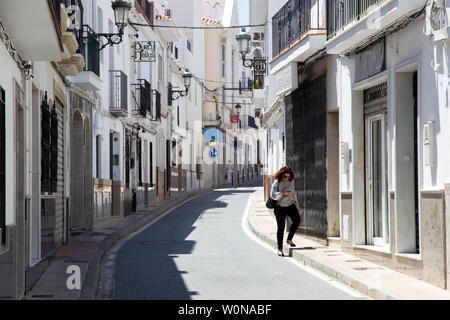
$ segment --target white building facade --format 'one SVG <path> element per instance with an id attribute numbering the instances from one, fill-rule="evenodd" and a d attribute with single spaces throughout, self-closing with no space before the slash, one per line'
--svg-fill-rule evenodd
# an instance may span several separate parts
<path id="1" fill-rule="evenodd" d="M 446 143 L 450 133 L 443 124 L 448 117 L 449 86 L 448 49 L 449 4 L 441 1 L 425 1 L 373 1 L 372 5 L 361 10 L 361 20 L 351 22 L 340 18 L 336 7 L 330 4 L 327 52 L 336 56 L 338 67 L 337 76 L 341 84 L 341 94 L 339 98 L 340 113 L 341 169 L 340 173 L 341 241 L 343 247 L 356 252 L 366 252 L 376 261 L 381 254 L 383 264 L 446 289 L 449 269 L 446 211 L 449 170 Z"/>

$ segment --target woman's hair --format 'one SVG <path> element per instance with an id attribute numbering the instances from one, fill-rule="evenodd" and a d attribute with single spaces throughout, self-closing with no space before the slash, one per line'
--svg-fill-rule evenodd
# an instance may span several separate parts
<path id="1" fill-rule="evenodd" d="M 274 175 L 274 178 L 280 182 L 283 178 L 283 175 L 286 174 L 290 174 L 290 178 L 289 181 L 292 181 L 294 178 L 294 172 L 291 167 L 287 166 L 283 167 Z"/>

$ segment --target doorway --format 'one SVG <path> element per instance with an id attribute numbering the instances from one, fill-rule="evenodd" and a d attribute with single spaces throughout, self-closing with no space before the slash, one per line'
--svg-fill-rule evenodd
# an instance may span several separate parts
<path id="1" fill-rule="evenodd" d="M 364 94 L 365 130 L 365 176 L 366 210 L 366 221 L 367 235 L 366 240 L 367 244 L 376 246 L 385 247 L 389 244 L 389 225 L 387 203 L 387 168 L 386 164 L 387 156 L 387 133 L 387 103 L 386 99 L 387 95 L 387 82 L 365 90 Z"/>
<path id="2" fill-rule="evenodd" d="M 85 194 L 84 190 L 85 184 L 85 165 L 83 160 L 85 151 L 84 140 L 84 127 L 82 115 L 77 109 L 73 114 L 72 119 L 72 127 L 71 134 L 72 138 L 71 145 L 72 150 L 71 154 L 72 162 L 71 160 L 72 175 L 71 180 L 73 193 L 72 191 L 71 227 L 71 231 L 86 227 L 85 226 Z"/>

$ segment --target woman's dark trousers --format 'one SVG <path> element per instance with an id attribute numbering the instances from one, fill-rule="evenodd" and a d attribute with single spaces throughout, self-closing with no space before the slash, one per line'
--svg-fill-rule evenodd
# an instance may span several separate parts
<path id="1" fill-rule="evenodd" d="M 292 224 L 288 236 L 287 240 L 292 240 L 295 233 L 300 223 L 300 217 L 296 205 L 292 205 L 288 207 L 284 207 L 276 206 L 274 209 L 274 213 L 276 217 L 277 223 L 277 237 L 278 249 L 282 250 L 283 246 L 283 235 L 285 227 L 286 217 L 289 216 L 292 221 Z"/>

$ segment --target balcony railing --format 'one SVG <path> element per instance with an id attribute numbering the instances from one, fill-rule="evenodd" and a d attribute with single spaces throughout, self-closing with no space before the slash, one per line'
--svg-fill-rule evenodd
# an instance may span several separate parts
<path id="1" fill-rule="evenodd" d="M 325 21 L 325 12 L 321 9 L 324 8 L 323 0 L 289 0 L 272 18 L 272 40 L 273 48 L 272 52 L 274 58 L 278 55 L 309 31 L 314 30 L 326 30 Z"/>
<path id="2" fill-rule="evenodd" d="M 239 93 L 240 95 L 242 91 L 252 91 L 253 89 L 253 81 L 252 79 L 247 77 L 248 78 L 244 78 L 241 80 L 239 80 Z"/>
<path id="3" fill-rule="evenodd" d="M 256 126 L 255 118 L 252 116 L 246 115 L 242 115 L 240 116 L 241 124 L 241 128 L 245 129 L 249 128 L 253 128 L 258 129 L 257 124 Z"/>
<path id="4" fill-rule="evenodd" d="M 57 22 L 58 26 L 61 26 L 61 15 L 60 6 L 62 1 L 60 0 L 52 0 L 53 9 L 55 13 L 55 15 Z"/>
<path id="5" fill-rule="evenodd" d="M 98 40 L 95 36 L 93 30 L 89 26 L 85 25 L 83 27 L 83 37 L 79 47 L 79 51 L 83 56 L 85 60 L 85 67 L 84 71 L 90 71 L 94 73 L 100 78 L 100 54 L 99 47 L 100 49 L 100 44 Z"/>
<path id="6" fill-rule="evenodd" d="M 365 13 L 369 7 L 376 4 L 382 0 L 327 0 L 327 35 L 328 39 L 334 36 L 338 31 L 342 29 L 348 24 L 356 20 L 359 20 Z"/>
<path id="7" fill-rule="evenodd" d="M 62 3 L 68 12 L 70 22 L 68 26 L 67 31 L 74 32 L 78 42 L 80 46 L 82 46 L 83 30 L 82 31 L 83 21 L 83 17 L 84 11 L 83 6 L 81 0 L 52 0 L 52 3 L 58 25 L 61 26 L 61 13 L 60 8 Z M 79 49 L 79 54 L 83 51 Z"/>
<path id="8" fill-rule="evenodd" d="M 120 115 L 128 112 L 127 92 L 127 75 L 122 72 L 123 71 L 117 70 L 110 70 L 110 113 L 116 113 Z"/>
<path id="9" fill-rule="evenodd" d="M 143 79 L 138 79 L 138 83 L 132 85 L 134 88 L 133 93 L 133 98 L 134 106 L 133 111 L 138 114 L 144 117 L 151 114 L 152 99 L 152 95 L 151 84 L 147 80 Z"/>

